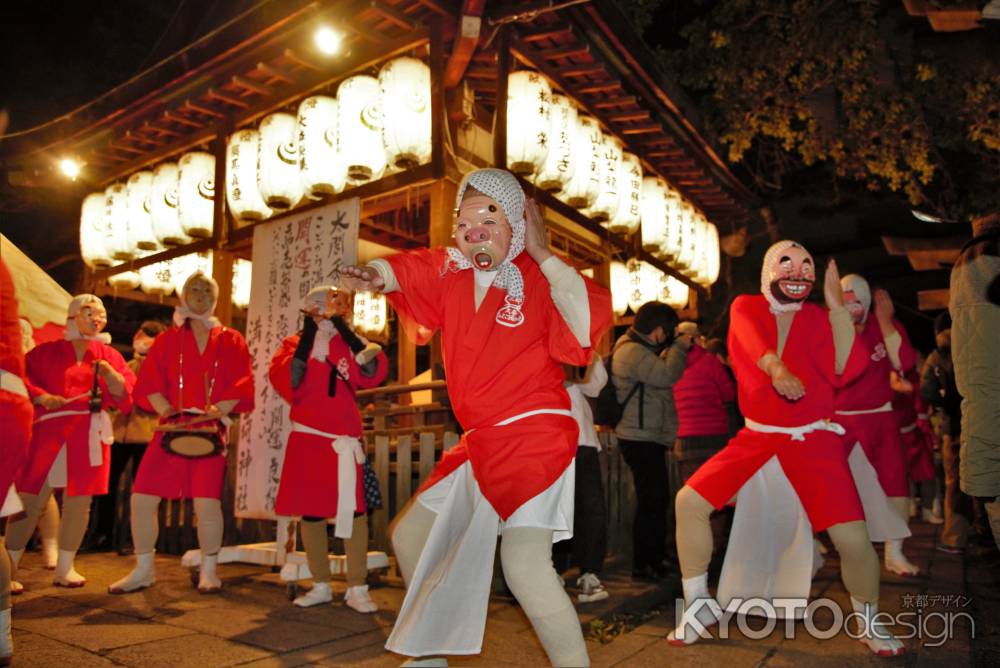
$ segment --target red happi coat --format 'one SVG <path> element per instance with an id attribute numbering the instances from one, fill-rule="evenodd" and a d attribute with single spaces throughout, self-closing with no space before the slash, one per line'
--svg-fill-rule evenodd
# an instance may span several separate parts
<path id="1" fill-rule="evenodd" d="M 110 464 L 110 445 L 102 444 L 102 463 L 98 466 L 91 466 L 89 450 L 90 415 L 75 415 L 42 420 L 45 415 L 68 410 L 88 410 L 88 397 L 83 397 L 51 412 L 37 405 L 28 459 L 16 483 L 19 491 L 31 494 L 39 493 L 63 444 L 67 446 L 67 494 L 71 496 L 98 495 L 107 493 Z M 103 409 L 113 407 L 123 413 L 131 411 L 133 387 L 137 379 L 123 358 L 114 348 L 98 341 L 89 340 L 81 360 L 77 361 L 74 348 L 70 340 L 44 342 L 33 349 L 25 356 L 26 372 L 32 397 L 48 394 L 58 395 L 68 399 L 90 393 L 93 383 L 95 362 L 102 360 L 107 362 L 124 378 L 125 392 L 121 399 L 113 399 L 104 380 L 99 378 Z"/>
<path id="2" fill-rule="evenodd" d="M 388 374 L 388 363 L 384 352 L 377 353 L 375 373 L 370 376 L 364 375 L 343 337 L 338 335 L 331 340 L 326 362 L 309 357 L 304 382 L 296 389 L 291 388 L 291 363 L 301 335 L 296 334 L 285 339 L 269 365 L 269 379 L 276 390 L 290 405 L 290 420 L 328 434 L 362 439 L 362 422 L 355 398 L 356 390 L 379 386 Z M 283 516 L 335 517 L 337 513 L 338 487 L 338 459 L 329 438 L 293 430 L 289 435 L 275 505 L 276 513 Z M 356 512 L 366 511 L 362 465 L 357 463 L 356 484 Z M 329 380 L 334 367 L 340 370 L 334 396 L 329 396 Z"/>
<path id="3" fill-rule="evenodd" d="M 905 459 L 896 416 L 892 411 L 859 415 L 837 415 L 837 420 L 848 430 L 841 441 L 847 454 L 859 441 L 867 458 L 877 472 L 879 480 L 887 497 L 909 496 Z M 835 397 L 835 411 L 871 410 L 892 402 L 894 393 L 889 383 L 893 365 L 888 355 L 880 327 L 874 318 L 870 318 L 856 338 L 856 344 L 861 346 L 866 358 L 864 370 L 860 375 L 838 388 Z M 899 355 L 903 373 L 912 368 L 915 362 L 915 351 L 900 323 L 892 321 L 902 339 Z"/>
<path id="4" fill-rule="evenodd" d="M 497 323 L 497 312 L 505 303 L 506 291 L 491 286 L 477 311 L 473 270 L 448 270 L 445 249 L 429 249 L 387 257 L 400 288 L 386 295 L 416 340 L 424 344 L 435 330 L 440 330 L 447 383 L 453 411 L 466 432 L 459 444 L 447 451 L 422 488 L 427 489 L 469 460 L 482 493 L 504 521 L 525 502 L 552 486 L 576 455 L 578 426 L 571 416 L 540 414 L 498 427 L 499 422 L 534 410 L 571 408 L 560 363 L 588 365 L 595 346 L 611 323 L 610 293 L 585 278 L 590 310 L 590 346 L 581 346 L 555 307 L 550 294 L 550 285 L 535 262 L 524 252 L 512 261 L 522 272 L 525 294 L 520 325 L 512 327 Z"/>
<path id="5" fill-rule="evenodd" d="M 781 356 L 782 363 L 805 385 L 805 395 L 797 401 L 789 401 L 776 392 L 768 375 L 756 363 L 768 350 L 777 351 L 777 321 L 763 295 L 742 295 L 732 303 L 728 345 L 738 385 L 738 400 L 741 411 L 747 419 L 766 425 L 782 427 L 796 427 L 834 417 L 834 388 L 845 379 L 850 380 L 863 370 L 865 360 L 856 344 L 841 377 L 836 376 L 834 342 L 827 310 L 807 302 L 794 316 Z M 743 428 L 722 451 L 710 458 L 686 483 L 716 507 L 721 508 L 733 498 L 747 480 L 773 456 L 777 456 L 781 467 L 800 499 L 814 531 L 820 531 L 834 524 L 864 519 L 861 503 L 838 436 L 831 431 L 813 431 L 797 442 L 784 434 L 766 434 Z"/>
<path id="6" fill-rule="evenodd" d="M 11 383 L 11 389 L 0 388 L 0 486 L 0 507 L 25 460 L 31 438 L 33 411 L 30 397 L 12 390 L 15 383 Z M 17 302 L 13 282 L 7 266 L 0 259 L 0 370 L 17 378 L 23 383 L 25 379 L 25 369 Z"/>
<path id="7" fill-rule="evenodd" d="M 135 391 L 137 405 L 144 410 L 154 412 L 148 396 L 161 393 L 175 409 L 205 409 L 207 405 L 230 400 L 238 400 L 232 412 L 245 413 L 253 409 L 254 399 L 253 380 L 250 356 L 242 335 L 233 329 L 218 327 L 211 329 L 204 352 L 199 351 L 193 330 L 187 324 L 183 327 L 174 326 L 157 336 L 141 368 Z M 225 454 L 197 459 L 184 458 L 167 452 L 161 447 L 162 433 L 157 432 L 150 443 L 140 465 L 133 488 L 135 492 L 166 498 L 221 498 L 226 461 Z M 182 349 L 183 353 L 183 405 L 181 405 L 180 378 Z M 212 387 L 210 401 L 206 394 L 206 389 Z"/>

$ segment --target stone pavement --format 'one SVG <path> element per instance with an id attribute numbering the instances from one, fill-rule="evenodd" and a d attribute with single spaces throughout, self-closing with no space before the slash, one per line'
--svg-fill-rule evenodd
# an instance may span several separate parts
<path id="1" fill-rule="evenodd" d="M 227 586 L 221 595 L 199 596 L 176 557 L 157 557 L 158 581 L 153 588 L 127 596 L 108 596 L 106 586 L 129 570 L 132 560 L 106 554 L 82 555 L 77 568 L 89 578 L 88 586 L 73 591 L 50 587 L 51 572 L 41 569 L 38 554 L 26 554 L 20 574 L 27 593 L 14 599 L 15 666 L 176 668 L 225 666 L 286 667 L 305 665 L 334 666 L 397 666 L 401 661 L 382 648 L 402 599 L 401 583 L 388 578 L 371 593 L 382 609 L 375 615 L 361 616 L 339 603 L 303 610 L 292 606 L 277 575 L 257 566 L 228 565 L 219 568 Z M 907 641 L 909 655 L 900 659 L 875 659 L 858 642 L 840 636 L 828 641 L 811 640 L 796 624 L 797 638 L 784 640 L 777 631 L 763 640 L 750 640 L 737 633 L 728 640 L 708 640 L 688 648 L 672 648 L 663 641 L 673 624 L 673 582 L 658 586 L 642 585 L 613 574 L 606 580 L 612 595 L 607 601 L 578 607 L 586 629 L 591 619 L 653 609 L 663 611 L 647 617 L 645 623 L 605 643 L 587 642 L 594 666 L 724 665 L 728 668 L 801 665 L 812 666 L 870 665 L 961 666 L 1000 664 L 1000 633 L 996 619 L 1000 610 L 1000 560 L 977 562 L 967 572 L 960 557 L 934 552 L 934 528 L 918 524 L 907 550 L 931 575 L 908 580 L 884 576 L 883 608 L 894 613 L 915 604 L 917 593 L 941 597 L 923 602 L 936 611 L 970 611 L 976 621 L 976 639 L 970 639 L 966 622 L 958 622 L 955 637 L 938 648 L 922 647 L 918 640 Z M 452 659 L 452 666 L 545 666 L 548 662 L 523 613 L 509 597 L 493 597 L 482 655 Z M 848 603 L 832 555 L 816 580 L 814 595 L 828 596 L 845 607 Z M 965 595 L 973 600 L 966 608 L 945 605 L 945 595 Z M 343 592 L 344 583 L 335 583 L 335 590 Z"/>

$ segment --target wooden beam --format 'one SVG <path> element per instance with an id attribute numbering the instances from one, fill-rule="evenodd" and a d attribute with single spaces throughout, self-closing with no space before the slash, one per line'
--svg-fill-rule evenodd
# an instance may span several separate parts
<path id="1" fill-rule="evenodd" d="M 918 303 L 918 308 L 922 311 L 947 309 L 949 305 L 950 291 L 947 287 L 943 289 L 922 290 L 917 293 Z"/>
<path id="2" fill-rule="evenodd" d="M 256 93 L 262 95 L 270 96 L 274 94 L 274 88 L 266 83 L 255 81 L 246 77 L 238 75 L 234 75 L 231 79 L 232 83 L 237 86 Z"/>
<path id="3" fill-rule="evenodd" d="M 213 249 L 215 242 L 211 239 L 202 239 L 186 245 L 170 248 L 139 259 L 134 260 L 111 267 L 93 271 L 91 276 L 96 280 L 105 279 L 110 276 L 127 271 L 134 271 L 142 267 L 189 254 Z"/>

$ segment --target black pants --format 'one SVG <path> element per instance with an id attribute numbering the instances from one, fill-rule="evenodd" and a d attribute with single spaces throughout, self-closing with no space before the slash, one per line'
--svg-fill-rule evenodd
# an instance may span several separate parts
<path id="1" fill-rule="evenodd" d="M 574 564 L 579 566 L 581 574 L 588 572 L 599 574 L 602 570 L 606 550 L 607 530 L 607 518 L 598 448 L 579 445 L 576 456 L 575 468 L 575 495 L 573 557 Z"/>
<path id="2" fill-rule="evenodd" d="M 669 486 L 664 445 L 654 442 L 620 440 L 618 442 L 627 465 L 632 471 L 637 503 L 632 529 L 633 533 L 633 568 L 659 567 L 666 557 L 667 509 Z"/>
<path id="3" fill-rule="evenodd" d="M 129 463 L 133 462 L 133 477 L 138 470 L 139 465 L 147 447 L 146 443 L 114 443 L 111 448 L 111 457 L 108 490 L 106 495 L 95 497 L 97 519 L 96 530 L 97 536 L 103 538 L 110 549 L 114 543 L 114 533 L 117 528 L 119 533 L 129 532 L 128 505 L 128 499 L 124 499 L 126 515 L 121 522 L 116 522 L 116 509 L 120 481 Z M 119 541 L 118 544 L 126 544 L 131 541 Z"/>

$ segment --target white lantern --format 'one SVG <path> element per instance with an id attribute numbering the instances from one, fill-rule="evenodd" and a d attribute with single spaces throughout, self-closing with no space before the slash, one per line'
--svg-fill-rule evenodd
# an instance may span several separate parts
<path id="1" fill-rule="evenodd" d="M 708 230 L 709 224 L 700 213 L 695 216 L 695 258 L 691 271 L 692 278 L 700 284 L 704 285 L 708 285 L 708 268 L 706 250 L 709 231 Z"/>
<path id="2" fill-rule="evenodd" d="M 212 258 L 210 252 L 203 252 L 201 253 L 192 253 L 175 258 L 171 261 L 171 272 L 175 290 L 180 297 L 185 283 L 190 276 L 199 271 L 208 276 L 212 276 Z"/>
<path id="3" fill-rule="evenodd" d="M 264 118 L 260 125 L 260 137 L 258 157 L 258 188 L 266 206 L 278 212 L 289 210 L 302 199 L 303 195 L 299 171 L 298 151 L 296 137 L 296 118 L 288 113 L 274 113 Z"/>
<path id="4" fill-rule="evenodd" d="M 165 261 L 141 267 L 138 271 L 141 283 L 140 287 L 143 292 L 147 294 L 163 297 L 172 294 L 174 290 L 172 270 L 172 261 Z"/>
<path id="5" fill-rule="evenodd" d="M 338 101 L 330 96 L 314 96 L 306 99 L 299 105 L 297 121 L 298 155 L 303 192 L 307 197 L 314 198 L 337 193 L 344 189 L 346 181 L 346 165 L 338 159 L 337 146 Z"/>
<path id="6" fill-rule="evenodd" d="M 697 212 L 689 202 L 684 201 L 681 206 L 681 213 L 679 221 L 680 241 L 678 254 L 675 260 L 677 267 L 688 276 L 693 271 L 697 255 Z"/>
<path id="7" fill-rule="evenodd" d="M 602 142 L 600 150 L 600 179 L 601 185 L 598 197 L 587 213 L 592 219 L 603 223 L 610 220 L 617 213 L 619 201 L 619 187 L 620 172 L 623 156 L 623 143 L 616 137 L 602 132 Z"/>
<path id="8" fill-rule="evenodd" d="M 619 198 L 617 210 L 611 219 L 607 227 L 611 232 L 629 235 L 635 233 L 639 227 L 641 216 L 641 198 L 643 182 L 643 172 L 638 157 L 631 153 L 625 152 L 623 156 L 619 173 Z"/>
<path id="9" fill-rule="evenodd" d="M 80 233 L 80 241 L 81 255 L 86 265 L 92 269 L 110 266 L 114 263 L 107 249 L 106 238 L 108 234 L 105 212 L 105 195 L 101 192 L 88 194 L 84 199 L 81 208 Z"/>
<path id="10" fill-rule="evenodd" d="M 666 261 L 675 263 L 680 253 L 684 228 L 684 201 L 678 192 L 668 186 L 665 193 L 666 229 L 660 257 Z"/>
<path id="11" fill-rule="evenodd" d="M 600 159 L 603 140 L 601 131 L 594 119 L 588 116 L 578 115 L 574 139 L 573 159 L 575 167 L 573 176 L 558 197 L 571 206 L 578 209 L 587 209 L 594 203 L 600 193 L 601 185 Z"/>
<path id="12" fill-rule="evenodd" d="M 410 57 L 401 57 L 392 60 L 382 67 L 378 75 L 382 116 L 382 137 L 389 164 L 397 168 L 408 169 L 429 162 L 431 158 L 431 134 L 432 126 L 431 103 L 431 83 L 430 68 L 421 60 Z"/>
<path id="13" fill-rule="evenodd" d="M 207 152 L 191 152 L 183 155 L 179 162 L 178 201 L 178 217 L 182 228 L 189 237 L 208 238 L 212 236 L 213 228 L 215 188 L 215 157 Z"/>
<path id="14" fill-rule="evenodd" d="M 712 285 L 718 280 L 721 263 L 719 237 L 717 226 L 711 223 L 706 223 L 707 232 L 704 251 L 706 268 L 706 285 Z"/>
<path id="15" fill-rule="evenodd" d="M 247 308 L 250 300 L 252 269 L 252 262 L 237 258 L 234 263 L 233 270 L 233 278 L 232 303 L 239 308 Z"/>
<path id="16" fill-rule="evenodd" d="M 633 259 L 627 263 L 629 282 L 628 304 L 635 312 L 646 302 L 658 300 L 660 295 L 660 287 L 662 272 L 646 262 Z"/>
<path id="17" fill-rule="evenodd" d="M 578 115 L 575 105 L 566 95 L 552 94 L 551 99 L 548 140 L 549 148 L 543 166 L 533 178 L 533 182 L 541 189 L 554 193 L 561 192 L 573 177 L 575 167 L 574 156 L 574 146 Z"/>
<path id="18" fill-rule="evenodd" d="M 665 197 L 667 190 L 666 184 L 662 178 L 655 176 L 647 176 L 642 180 L 641 199 L 641 237 L 643 249 L 659 257 L 666 242 L 667 228 L 667 210 Z"/>
<path id="19" fill-rule="evenodd" d="M 243 129 L 230 136 L 227 146 L 227 200 L 230 211 L 237 222 L 263 220 L 269 218 L 272 212 L 263 201 L 258 186 L 257 168 L 260 139 L 260 133 L 254 129 Z"/>
<path id="20" fill-rule="evenodd" d="M 338 157 L 346 166 L 348 180 L 353 186 L 380 179 L 386 169 L 386 153 L 382 137 L 382 113 L 379 107 L 379 83 L 373 76 L 357 75 L 344 80 L 338 88 Z"/>
<path id="21" fill-rule="evenodd" d="M 161 245 L 170 246 L 182 245 L 190 242 L 191 238 L 181 228 L 178 216 L 178 167 L 176 163 L 169 162 L 158 165 L 153 171 L 153 178 L 150 197 L 150 208 L 154 233 L 157 239 Z"/>
<path id="22" fill-rule="evenodd" d="M 107 280 L 109 285 L 115 290 L 131 290 L 139 287 L 141 283 L 141 278 L 138 272 L 134 271 L 125 271 L 109 276 Z"/>
<path id="23" fill-rule="evenodd" d="M 659 300 L 665 303 L 675 309 L 682 309 L 687 305 L 689 297 L 689 287 L 684 283 L 675 277 L 665 274 L 661 274 L 661 283 Z"/>
<path id="24" fill-rule="evenodd" d="M 509 74 L 508 78 L 506 131 L 507 141 L 507 166 L 512 172 L 526 176 L 536 173 L 544 167 L 550 147 L 550 110 L 552 91 L 548 81 L 536 72 L 528 71 L 518 71 Z"/>
<path id="25" fill-rule="evenodd" d="M 354 296 L 354 310 L 353 323 L 356 328 L 366 333 L 376 335 L 384 331 L 387 321 L 387 303 L 384 295 L 380 293 L 356 292 Z"/>
<path id="26" fill-rule="evenodd" d="M 610 264 L 610 279 L 612 298 L 612 308 L 614 313 L 619 316 L 623 315 L 626 311 L 629 305 L 630 286 L 629 275 L 629 271 L 624 263 L 613 260 Z"/>
<path id="27" fill-rule="evenodd" d="M 127 193 L 124 183 L 114 183 L 105 190 L 105 211 L 106 223 L 109 234 L 106 238 L 107 249 L 115 261 L 130 261 L 136 256 L 136 248 L 133 236 L 129 228 L 128 204 Z"/>
<path id="28" fill-rule="evenodd" d="M 153 230 L 150 208 L 150 198 L 153 176 L 153 171 L 143 170 L 130 175 L 126 186 L 129 227 L 134 236 L 136 247 L 139 251 L 153 251 L 162 248 Z"/>

